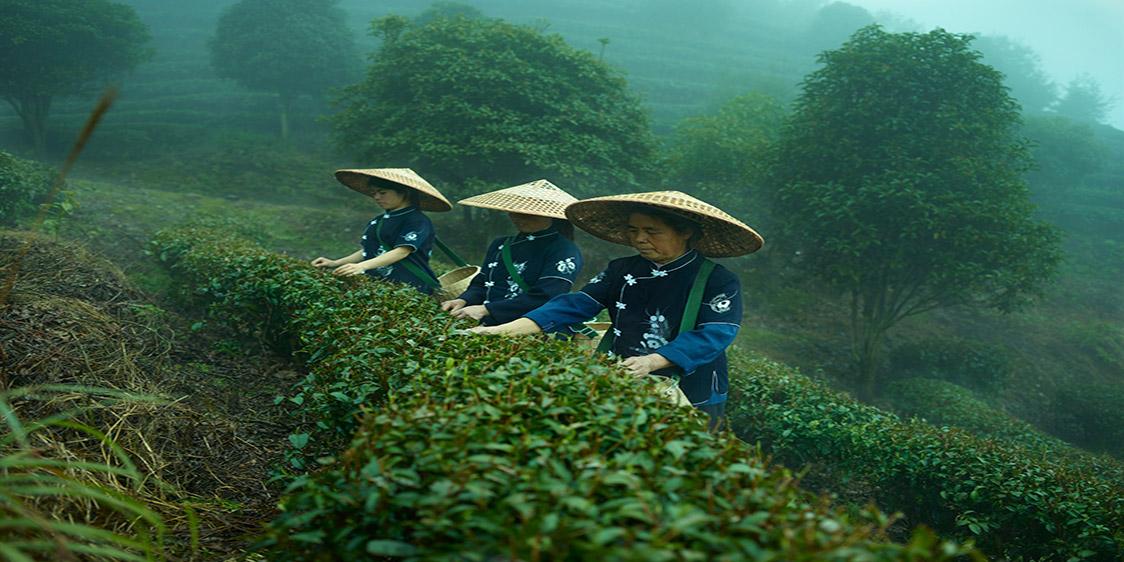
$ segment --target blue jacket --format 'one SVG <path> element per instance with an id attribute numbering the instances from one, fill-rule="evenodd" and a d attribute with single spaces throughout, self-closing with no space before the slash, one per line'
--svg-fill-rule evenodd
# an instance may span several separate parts
<path id="1" fill-rule="evenodd" d="M 367 270 L 366 274 L 376 279 L 384 279 L 409 284 L 425 294 L 432 294 L 433 288 L 403 266 L 403 262 L 408 261 L 435 281 L 436 277 L 429 264 L 435 233 L 432 223 L 429 218 L 416 207 L 412 206 L 384 213 L 370 221 L 361 239 L 364 261 L 382 254 L 389 249 L 407 247 L 414 249 L 409 255 L 399 262 L 388 266 Z"/>
<path id="2" fill-rule="evenodd" d="M 588 319 L 607 307 L 616 338 L 610 354 L 626 357 L 658 353 L 678 367 L 678 373 L 667 370 L 652 373 L 658 375 L 681 374 L 680 387 L 695 406 L 726 402 L 728 391 L 728 370 L 725 350 L 733 341 L 740 327 L 742 308 L 740 284 L 736 276 L 718 264 L 708 279 L 694 329 L 680 334 L 679 328 L 692 284 L 704 258 L 692 249 L 679 258 L 661 266 L 638 255 L 614 260 L 578 292 L 557 296 L 540 308 L 525 315 L 546 332 L 563 329 L 568 325 Z"/>
<path id="3" fill-rule="evenodd" d="M 490 314 L 482 319 L 482 325 L 499 325 L 518 318 L 548 301 L 551 297 L 569 292 L 583 265 L 582 255 L 575 244 L 552 227 L 542 231 L 526 234 L 520 233 L 511 240 L 510 249 L 513 265 L 530 289 L 525 292 L 509 275 L 502 258 L 503 245 L 508 243 L 509 237 L 496 238 L 490 245 L 485 255 L 481 273 L 474 278 L 469 287 L 459 298 L 464 299 L 468 305 L 485 305 Z"/>

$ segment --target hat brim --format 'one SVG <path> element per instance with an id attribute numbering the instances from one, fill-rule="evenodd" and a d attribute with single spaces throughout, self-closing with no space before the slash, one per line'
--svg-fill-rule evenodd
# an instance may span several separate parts
<path id="1" fill-rule="evenodd" d="M 439 212 L 447 212 L 452 210 L 452 204 L 432 186 L 416 185 L 411 185 L 400 179 L 392 177 L 386 174 L 381 174 L 376 170 L 337 170 L 334 175 L 338 181 L 353 190 L 368 196 L 373 196 L 379 182 L 385 182 L 392 185 L 411 189 L 419 194 L 419 201 L 418 206 L 422 211 Z M 376 180 L 376 185 L 371 184 L 371 178 Z"/>
<path id="2" fill-rule="evenodd" d="M 693 242 L 693 247 L 705 256 L 718 258 L 742 256 L 755 252 L 763 246 L 764 240 L 756 231 L 730 216 L 723 217 L 711 212 L 702 212 L 691 210 L 673 202 L 646 201 L 624 196 L 610 196 L 579 201 L 566 208 L 566 216 L 577 227 L 598 238 L 614 243 L 631 246 L 627 233 L 629 215 L 635 212 L 642 212 L 645 207 L 674 214 L 688 219 L 699 225 L 702 234 Z"/>

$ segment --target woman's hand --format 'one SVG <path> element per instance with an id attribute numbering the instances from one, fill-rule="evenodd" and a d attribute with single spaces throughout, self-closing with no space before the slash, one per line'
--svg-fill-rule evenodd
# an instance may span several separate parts
<path id="1" fill-rule="evenodd" d="M 363 274 L 366 270 L 358 264 L 345 264 L 335 269 L 332 273 L 337 276 L 354 276 Z"/>
<path id="2" fill-rule="evenodd" d="M 453 299 L 442 302 L 440 306 L 442 311 L 451 312 L 455 312 L 465 307 L 468 303 L 463 299 L 461 299 Z"/>
<path id="3" fill-rule="evenodd" d="M 311 261 L 311 265 L 315 267 L 334 267 L 338 265 L 337 261 L 324 257 L 319 257 Z"/>
<path id="4" fill-rule="evenodd" d="M 502 333 L 493 326 L 477 326 L 466 330 L 467 333 L 471 333 L 485 335 L 496 335 Z"/>
<path id="5" fill-rule="evenodd" d="M 629 357 L 622 361 L 622 365 L 632 374 L 636 376 L 644 376 L 661 369 L 671 366 L 673 364 L 657 352 L 649 355 Z"/>
<path id="6" fill-rule="evenodd" d="M 485 305 L 474 305 L 472 306 L 465 306 L 452 312 L 452 316 L 456 318 L 469 318 L 478 321 L 490 314 Z"/>

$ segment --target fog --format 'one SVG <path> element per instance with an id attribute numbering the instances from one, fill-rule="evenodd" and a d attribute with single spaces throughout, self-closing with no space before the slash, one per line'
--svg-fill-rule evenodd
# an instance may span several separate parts
<path id="1" fill-rule="evenodd" d="M 1120 62 L 1124 49 L 1124 3 L 1119 0 L 1072 0 L 1063 2 L 1055 0 L 851 0 L 852 4 L 861 6 L 875 14 L 890 13 L 909 19 L 927 29 L 940 26 L 950 31 L 1006 36 L 1031 48 L 1040 55 L 1043 68 L 1060 86 L 1082 73 L 1090 74 L 1101 84 L 1103 93 L 1115 99 L 1107 121 L 1118 129 L 1124 128 L 1124 63 Z"/>

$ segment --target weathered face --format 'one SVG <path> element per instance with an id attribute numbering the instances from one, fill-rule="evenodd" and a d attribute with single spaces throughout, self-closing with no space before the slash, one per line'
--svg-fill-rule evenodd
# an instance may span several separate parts
<path id="1" fill-rule="evenodd" d="M 642 213 L 631 213 L 628 220 L 627 234 L 630 245 L 636 249 L 642 257 L 660 264 L 668 262 L 682 255 L 687 251 L 691 232 L 679 232 L 666 223 L 659 219 Z"/>
<path id="2" fill-rule="evenodd" d="M 546 217 L 512 212 L 508 212 L 509 218 L 518 231 L 524 233 L 538 232 L 551 226 L 552 222 L 552 218 Z"/>
<path id="3" fill-rule="evenodd" d="M 404 207 L 408 204 L 408 199 L 405 192 L 399 192 L 392 189 L 378 188 L 372 193 L 372 197 L 378 205 L 387 211 L 393 211 Z"/>

